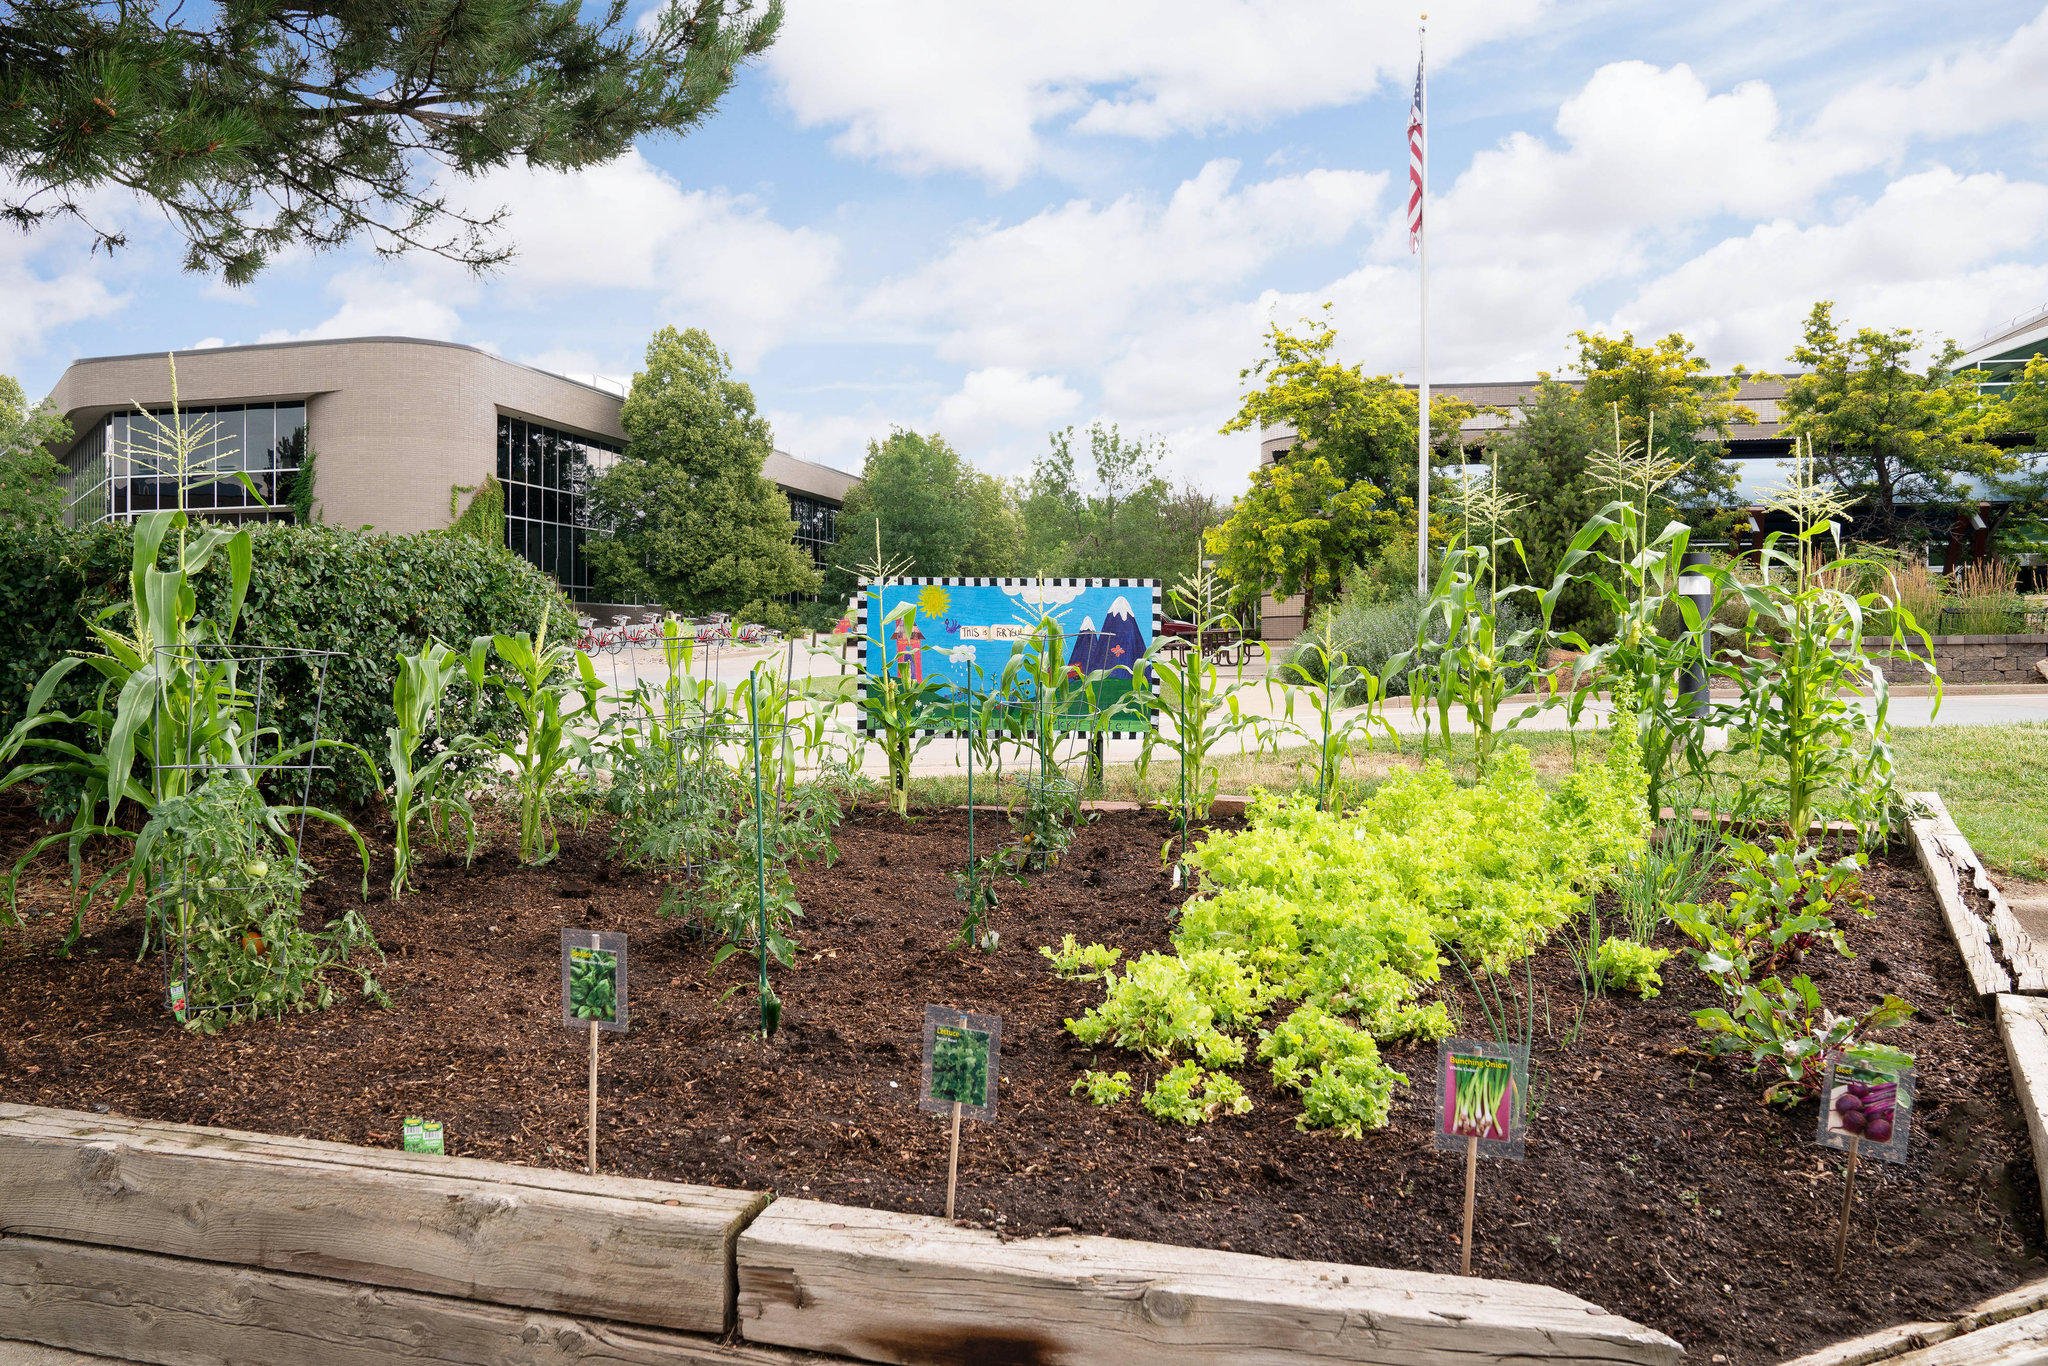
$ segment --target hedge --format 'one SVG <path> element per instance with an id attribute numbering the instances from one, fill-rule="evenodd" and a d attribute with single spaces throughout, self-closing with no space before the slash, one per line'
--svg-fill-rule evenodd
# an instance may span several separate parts
<path id="1" fill-rule="evenodd" d="M 550 632 L 575 630 L 573 610 L 550 578 L 504 548 L 438 532 L 391 536 L 321 526 L 270 525 L 253 528 L 254 566 L 236 643 L 334 651 L 320 703 L 322 736 L 348 740 L 380 756 L 392 717 L 390 689 L 397 655 L 420 650 L 431 637 L 463 649 L 477 635 L 535 630 L 544 608 L 550 608 Z M 130 532 L 126 526 L 104 525 L 83 530 L 8 528 L 0 531 L 0 725 L 10 729 L 21 719 L 28 691 L 52 662 L 68 651 L 95 648 L 85 618 L 127 596 Z M 309 734 L 316 698 L 309 669 L 283 664 L 269 673 L 264 719 L 295 741 Z M 356 803 L 374 794 L 359 760 L 330 758 L 335 771 L 315 786 L 315 800 Z M 226 588 L 223 574 L 211 570 L 200 585 L 201 611 L 214 610 Z M 72 710 L 89 694 L 89 681 L 59 703 Z M 502 722 L 502 714 L 485 713 L 480 729 Z"/>

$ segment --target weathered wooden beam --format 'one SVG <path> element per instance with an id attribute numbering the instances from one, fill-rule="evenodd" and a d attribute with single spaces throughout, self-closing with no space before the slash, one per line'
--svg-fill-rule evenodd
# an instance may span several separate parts
<path id="1" fill-rule="evenodd" d="M 1920 864 L 1932 888 L 1977 992 L 1985 997 L 2014 990 L 2014 981 L 1993 950 L 1988 926 L 1965 906 L 1945 845 L 1949 839 L 1962 840 L 1938 794 L 1927 792 L 1907 794 L 1908 800 L 1922 805 L 1930 814 L 1908 821 L 1908 836 Z"/>
<path id="2" fill-rule="evenodd" d="M 112 1358 L 74 1352 L 33 1343 L 0 1340 L 0 1366 L 133 1366 Z"/>
<path id="3" fill-rule="evenodd" d="M 2002 993 L 1995 998 L 1997 1025 L 2007 1047 L 2015 1089 L 2027 1126 L 2039 1176 L 2044 1211 L 2048 1211 L 2048 1000 Z"/>
<path id="4" fill-rule="evenodd" d="M 2048 1311 L 2040 1311 L 1956 1336 L 1937 1344 L 1905 1353 L 1889 1359 L 1884 1366 L 2035 1366 L 2048 1361 Z"/>
<path id="5" fill-rule="evenodd" d="M 1813 1353 L 1785 1362 L 1781 1366 L 1871 1366 L 1875 1363 L 1888 1363 L 1905 1352 L 1951 1339 L 1959 1332 L 1955 1324 L 1920 1322 L 1894 1326 L 1847 1341 L 1831 1345 Z"/>
<path id="6" fill-rule="evenodd" d="M 707 1333 L 727 1331 L 734 1290 L 731 1256 L 738 1231 L 769 1199 L 762 1194 L 608 1177 L 0 1104 L 0 1229 L 13 1233 L 323 1276 L 536 1309 L 546 1309 Z"/>
<path id="7" fill-rule="evenodd" d="M 41 1239 L 0 1236 L 0 1334 L 57 1348 L 159 1366 L 388 1366 L 394 1363 L 443 1363 L 454 1366 L 825 1366 L 812 1357 L 769 1349 L 723 1346 L 710 1338 L 310 1277 Z"/>
<path id="8" fill-rule="evenodd" d="M 1025 1362 L 1041 1366 L 1162 1366 L 1371 1363 L 1393 1366 L 1479 1366 L 1495 1362 L 1674 1363 L 1684 1354 L 1674 1340 L 1550 1287 L 1198 1250 L 1096 1237 L 1065 1237 L 1009 1242 L 935 1218 L 780 1199 L 751 1224 L 739 1242 L 739 1327 L 747 1340 L 899 1364 Z"/>

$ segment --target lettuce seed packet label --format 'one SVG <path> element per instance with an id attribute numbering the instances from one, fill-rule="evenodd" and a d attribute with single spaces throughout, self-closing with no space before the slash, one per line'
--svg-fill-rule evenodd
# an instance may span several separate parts
<path id="1" fill-rule="evenodd" d="M 984 1121 L 994 1121 L 1000 1053 L 1000 1017 L 929 1005 L 924 1010 L 922 1083 L 919 1104 L 921 1109 L 949 1113 L 957 1102 L 963 1114 Z"/>
<path id="2" fill-rule="evenodd" d="M 435 1120 L 426 1120 L 422 1126 L 420 1151 L 436 1155 L 445 1155 L 445 1142 L 442 1122 Z"/>
<path id="3" fill-rule="evenodd" d="M 1817 1140 L 1821 1145 L 1901 1164 L 1907 1160 L 1914 1092 L 1913 1067 L 1894 1069 L 1855 1063 L 1830 1055 L 1823 1073 Z"/>
<path id="4" fill-rule="evenodd" d="M 1528 1049 L 1485 1041 L 1453 1038 L 1440 1041 L 1438 1057 L 1438 1101 L 1434 1143 L 1439 1148 L 1463 1151 L 1475 1137 L 1479 1154 L 1487 1156 L 1513 1158 L 1523 1157 L 1528 1077 Z"/>
<path id="5" fill-rule="evenodd" d="M 585 1031 L 593 1024 L 606 1032 L 628 1032 L 627 968 L 627 936 L 622 933 L 608 933 L 564 928 L 561 932 L 563 1011 L 563 1025 Z"/>
<path id="6" fill-rule="evenodd" d="M 423 1120 L 417 1116 L 410 1116 L 403 1121 L 403 1150 L 410 1153 L 423 1151 Z"/>

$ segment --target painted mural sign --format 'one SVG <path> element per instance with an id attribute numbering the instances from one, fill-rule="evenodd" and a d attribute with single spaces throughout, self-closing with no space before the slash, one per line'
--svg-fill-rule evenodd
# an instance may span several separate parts
<path id="1" fill-rule="evenodd" d="M 1157 580 L 1013 579 L 904 579 L 881 585 L 861 584 L 852 625 L 859 635 L 863 684 L 890 671 L 905 679 L 942 683 L 931 702 L 929 731 L 963 733 L 968 712 L 998 690 L 1015 652 L 1030 649 L 1042 619 L 1055 621 L 1068 684 L 1055 699 L 1040 701 L 1026 679 L 1014 682 L 1006 723 L 1021 729 L 1047 714 L 1056 729 L 1117 735 L 1142 734 L 1150 725 L 1149 697 L 1155 681 L 1140 662 L 1159 629 L 1160 589 Z M 889 619 L 905 604 L 911 609 L 905 616 Z"/>

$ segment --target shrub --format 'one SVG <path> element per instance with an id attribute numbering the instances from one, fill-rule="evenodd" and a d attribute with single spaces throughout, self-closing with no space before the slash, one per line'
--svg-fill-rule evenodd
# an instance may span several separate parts
<path id="1" fill-rule="evenodd" d="M 1252 1109 L 1252 1102 L 1235 1079 L 1223 1073 L 1205 1071 L 1194 1062 L 1183 1062 L 1167 1072 L 1145 1095 L 1142 1103 L 1149 1112 L 1160 1118 L 1192 1126 L 1223 1113 L 1242 1114 Z"/>
<path id="2" fill-rule="evenodd" d="M 1331 634 L 1330 655 L 1342 655 L 1353 667 L 1375 676 L 1383 676 L 1391 660 L 1415 648 L 1418 630 L 1428 611 L 1428 600 L 1411 592 L 1383 599 L 1367 591 L 1348 592 L 1337 604 L 1320 612 L 1303 638 L 1320 633 L 1326 624 Z M 1494 604 L 1498 638 L 1505 642 L 1535 624 L 1535 617 L 1517 600 L 1504 597 Z M 1297 645 L 1287 662 L 1300 670 L 1307 681 L 1321 682 L 1320 664 L 1312 651 Z M 1514 671 L 1511 690 L 1523 687 L 1535 662 L 1527 650 L 1508 652 L 1507 662 Z M 1385 679 L 1385 696 L 1406 696 L 1409 691 L 1409 671 L 1404 667 Z M 1447 628 L 1440 615 L 1429 622 L 1428 640 L 1441 645 L 1447 637 Z M 1366 701 L 1362 681 L 1344 692 L 1346 704 L 1357 705 Z"/>
<path id="3" fill-rule="evenodd" d="M 1612 989 L 1629 991 L 1646 1000 L 1656 997 L 1662 984 L 1658 968 L 1671 952 L 1617 936 L 1611 936 L 1601 939 L 1593 951 L 1591 966 L 1603 984 Z"/>
<path id="4" fill-rule="evenodd" d="M 292 741 L 308 737 L 317 705 L 323 735 L 379 752 L 392 721 L 391 682 L 399 655 L 416 655 L 435 638 L 461 650 L 477 635 L 532 632 L 549 605 L 557 622 L 574 620 L 569 606 L 547 576 L 501 547 L 433 532 L 410 535 L 371 534 L 326 527 L 272 526 L 253 528 L 254 571 L 235 637 L 240 643 L 331 650 L 323 696 L 315 694 L 310 673 L 302 663 L 274 666 L 266 678 L 264 718 Z M 97 648 L 84 623 L 92 614 L 126 600 L 132 530 L 124 525 L 103 524 L 86 529 L 0 527 L 0 726 L 0 734 L 21 720 L 28 691 L 54 661 L 71 651 Z M 360 761 L 331 758 L 332 772 L 314 775 L 313 801 L 361 802 L 374 795 L 370 774 Z M 89 672 L 78 669 L 58 692 L 53 705 L 70 713 L 91 696 Z M 217 613 L 226 594 L 226 575 L 209 572 L 197 585 L 201 613 Z M 512 717 L 504 703 L 487 700 L 471 728 L 497 733 Z"/>

